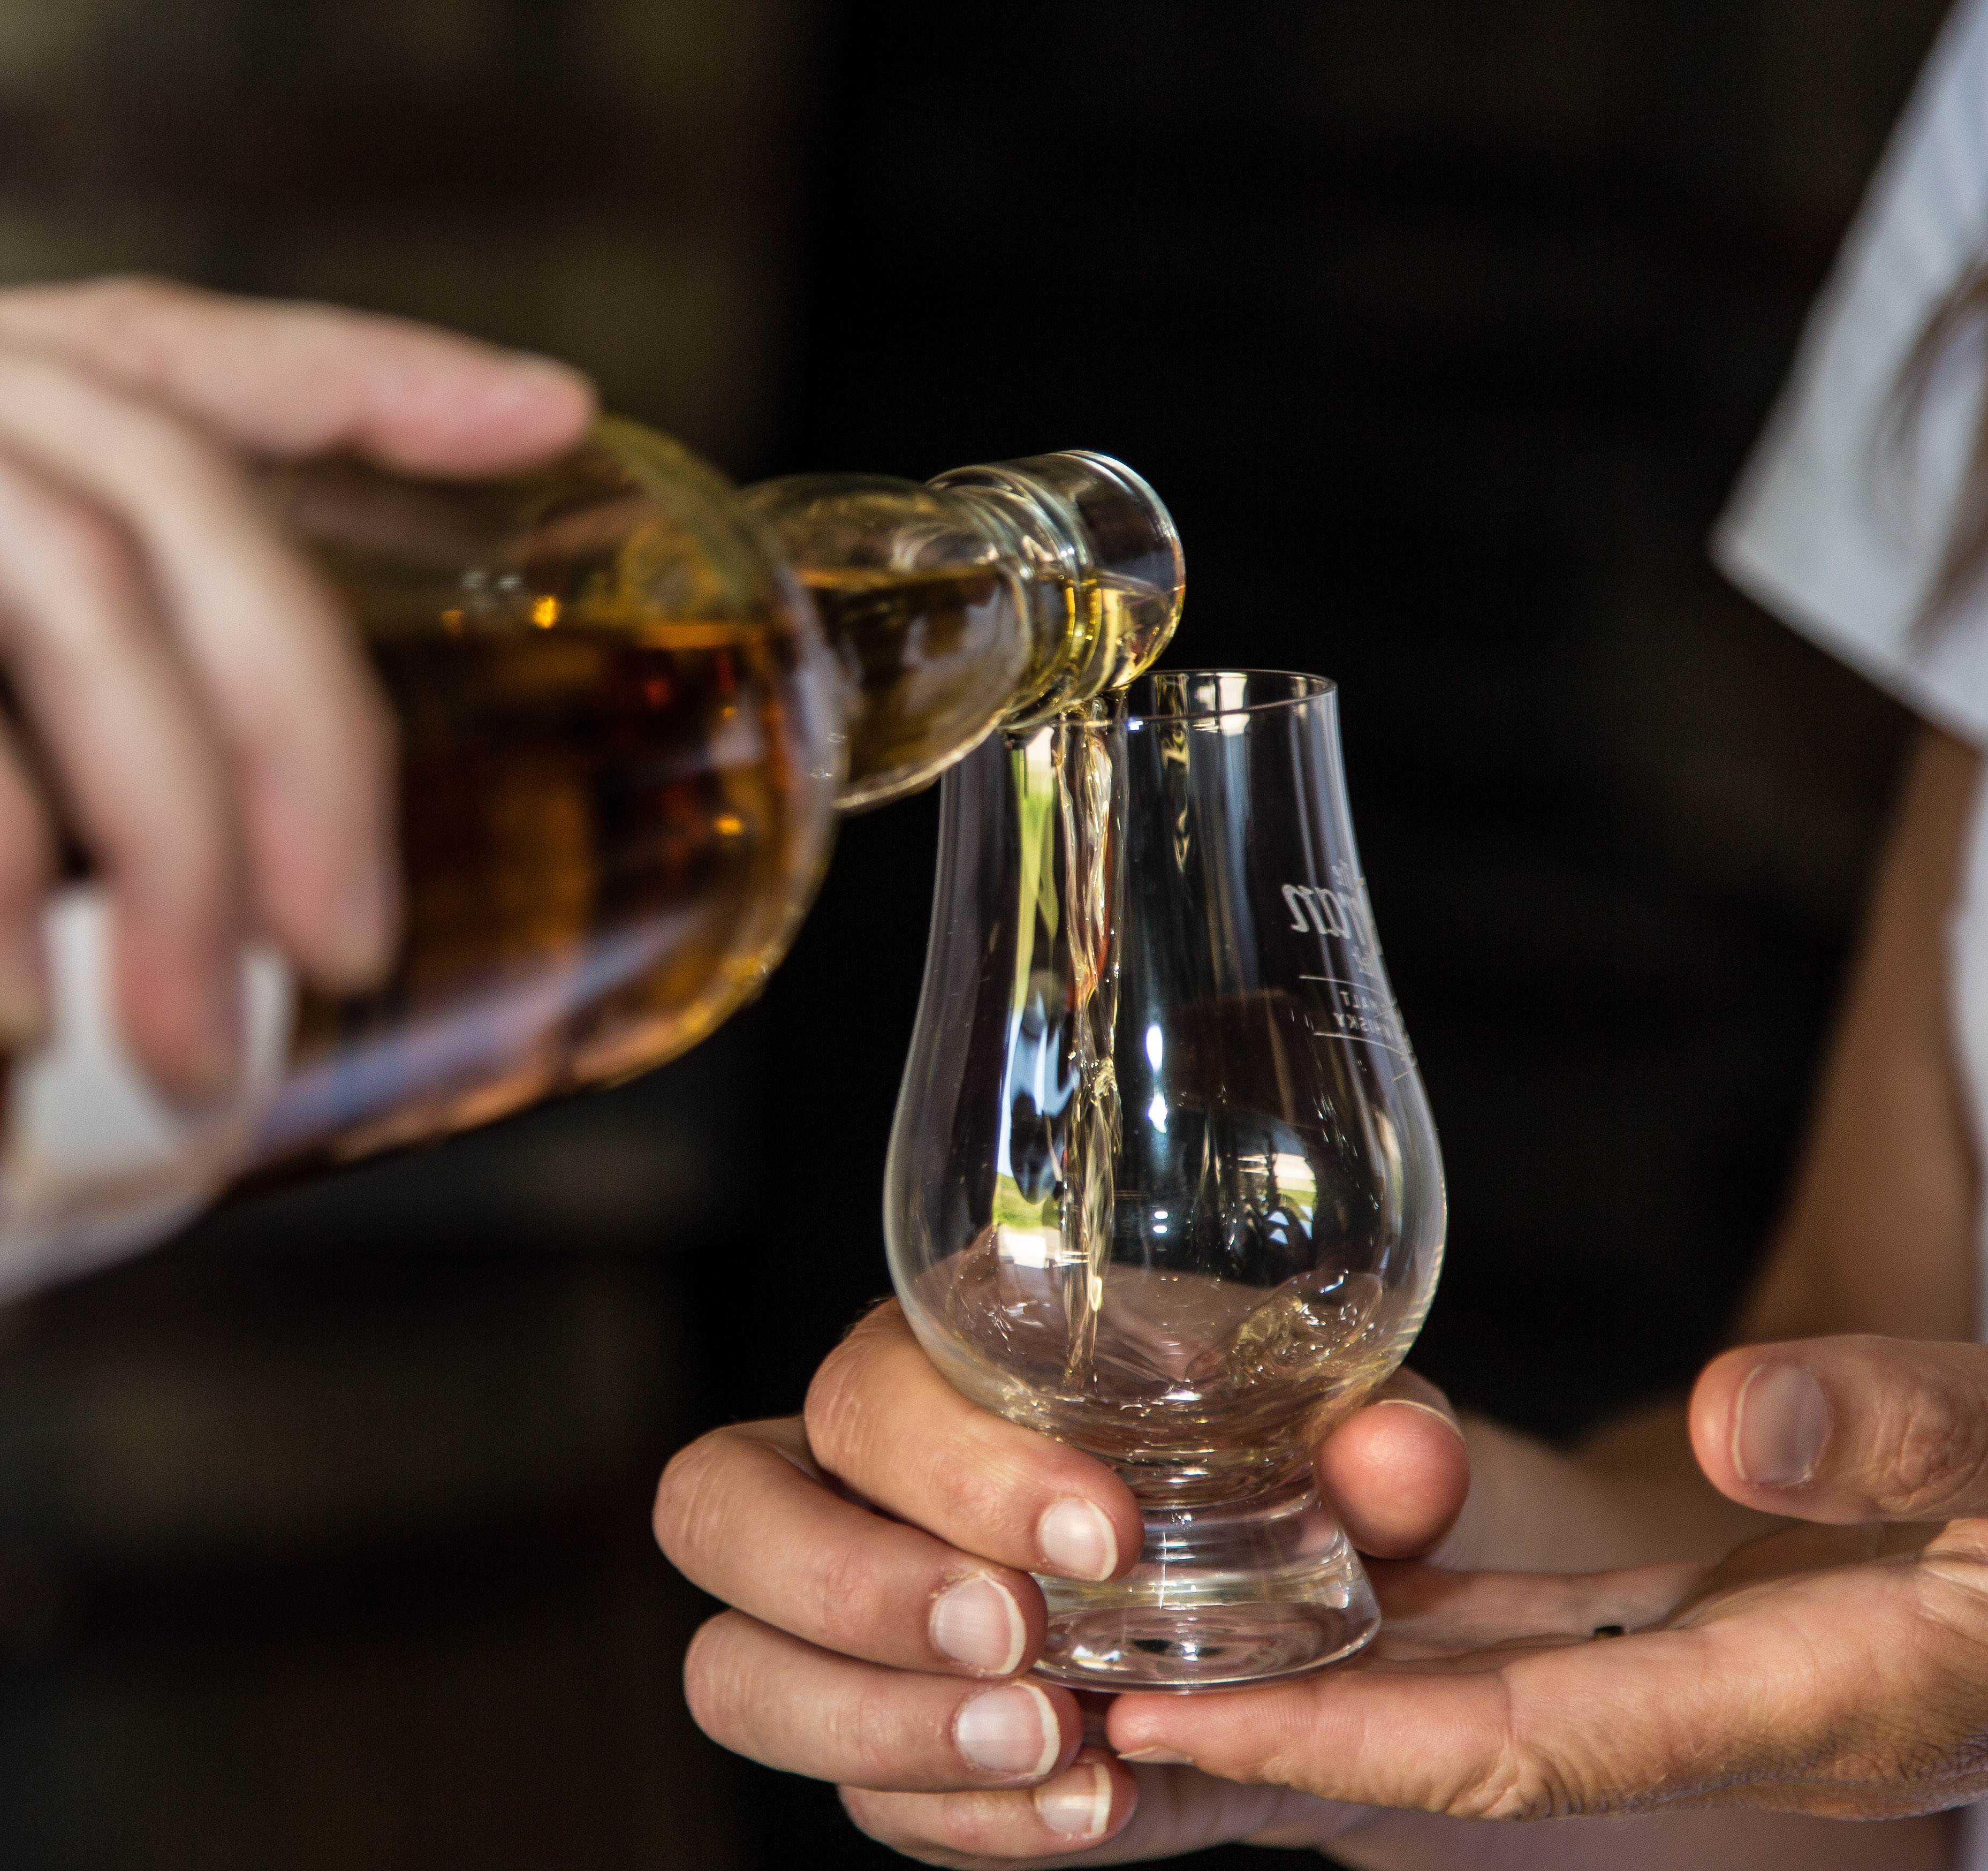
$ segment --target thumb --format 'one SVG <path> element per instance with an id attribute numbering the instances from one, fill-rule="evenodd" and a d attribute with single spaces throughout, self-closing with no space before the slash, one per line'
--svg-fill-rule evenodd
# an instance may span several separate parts
<path id="1" fill-rule="evenodd" d="M 1988 1348 L 1856 1335 L 1746 1348 L 1722 1355 L 1702 1372 L 1690 1400 L 1690 1431 L 1699 1466 L 1719 1491 L 1748 1506 L 1810 1521 L 1841 1524 L 1877 1520 L 1919 1521 L 1988 1514 Z"/>
<path id="2" fill-rule="evenodd" d="M 1371 1556 L 1398 1559 L 1425 1555 L 1449 1532 L 1459 1517 L 1471 1487 L 1470 1457 L 1455 1414 L 1441 1390 L 1410 1371 L 1398 1371 L 1319 1449 L 1315 1461 L 1319 1481 L 1357 1550 Z"/>

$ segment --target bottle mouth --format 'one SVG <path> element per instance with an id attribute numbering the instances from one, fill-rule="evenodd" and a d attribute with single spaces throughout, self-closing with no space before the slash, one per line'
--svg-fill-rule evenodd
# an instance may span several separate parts
<path id="1" fill-rule="evenodd" d="M 1136 471 L 1114 458 L 1092 451 L 1071 450 L 1005 464 L 1063 498 L 1074 511 L 1091 551 L 1096 574 L 1171 595 L 1172 603 L 1164 637 L 1169 639 L 1180 614 L 1185 579 L 1184 551 L 1172 517 L 1154 489 Z"/>
<path id="2" fill-rule="evenodd" d="M 1085 451 L 1070 451 L 950 471 L 928 484 L 984 496 L 1009 516 L 1027 540 L 1040 567 L 1042 661 L 1040 685 L 1016 704 L 1005 724 L 1015 728 L 1067 712 L 1128 684 L 1151 666 L 1170 642 L 1181 615 L 1185 587 L 1185 560 L 1177 529 L 1157 494 L 1137 472 L 1109 456 Z"/>

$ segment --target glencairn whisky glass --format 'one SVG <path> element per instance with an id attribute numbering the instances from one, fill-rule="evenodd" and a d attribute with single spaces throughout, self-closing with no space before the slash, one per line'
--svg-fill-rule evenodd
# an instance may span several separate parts
<path id="1" fill-rule="evenodd" d="M 1051 1618 L 1039 1673 L 1079 1687 L 1212 1687 L 1294 1674 L 1351 1656 L 1378 1628 L 1379 1611 L 1357 1557 L 1314 1484 L 1313 1450 L 1401 1362 L 1427 1312 L 1440 1265 L 1446 1213 L 1436 1132 L 1381 960 L 1347 809 L 1333 683 L 1313 676 L 1256 671 L 1160 672 L 1043 726 L 997 735 L 946 776 L 928 968 L 890 1150 L 885 1215 L 894 1283 L 921 1344 L 955 1387 L 979 1403 L 1104 1459 L 1129 1484 L 1144 1514 L 1144 1548 L 1130 1575 L 1101 1585 L 1041 1578 Z"/>

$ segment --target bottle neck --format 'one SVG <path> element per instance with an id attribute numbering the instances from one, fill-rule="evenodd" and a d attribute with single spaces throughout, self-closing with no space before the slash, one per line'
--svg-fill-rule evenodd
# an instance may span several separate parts
<path id="1" fill-rule="evenodd" d="M 1030 670 L 1002 716 L 1004 726 L 1030 726 L 1129 683 L 1158 658 L 1178 624 L 1185 585 L 1184 556 L 1170 516 L 1151 487 L 1132 470 L 1108 456 L 1076 451 L 949 471 L 928 484 L 964 496 L 984 516 L 990 533 L 1002 537 L 1006 559 L 1023 569 L 1030 649 Z"/>
<path id="2" fill-rule="evenodd" d="M 1142 479 L 1108 457 L 1073 453 L 954 470 L 925 485 L 871 476 L 793 476 L 745 489 L 743 502 L 766 526 L 812 599 L 844 677 L 844 810 L 865 809 L 919 790 L 998 727 L 1035 722 L 1131 680 L 1160 654 L 1178 621 L 1184 578 L 1179 541 L 1164 507 Z"/>

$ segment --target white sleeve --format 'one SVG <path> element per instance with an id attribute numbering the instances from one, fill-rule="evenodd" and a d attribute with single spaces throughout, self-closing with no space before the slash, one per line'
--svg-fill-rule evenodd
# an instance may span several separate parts
<path id="1" fill-rule="evenodd" d="M 1966 472 L 1982 404 L 1983 351 L 1978 333 L 1960 341 L 1936 371 L 1917 426 L 1896 438 L 1891 421 L 1900 375 L 1926 324 L 1988 243 L 1988 0 L 1964 0 L 1949 19 L 1805 332 L 1793 374 L 1712 540 L 1715 560 L 1748 594 L 1929 718 L 1976 744 L 1988 747 L 1988 589 L 1973 593 L 1951 618 L 1929 631 L 1915 629 Z"/>

